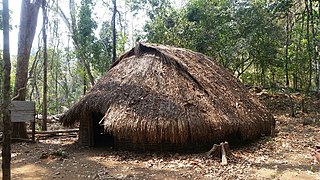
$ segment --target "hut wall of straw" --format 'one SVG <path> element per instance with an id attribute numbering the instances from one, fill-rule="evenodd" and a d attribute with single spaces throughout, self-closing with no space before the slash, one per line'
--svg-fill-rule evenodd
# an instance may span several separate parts
<path id="1" fill-rule="evenodd" d="M 152 44 L 139 44 L 135 48 L 123 55 L 86 95 L 67 112 L 61 119 L 64 125 L 69 126 L 80 120 L 80 143 L 87 145 L 93 145 L 92 135 L 94 131 L 92 127 L 93 118 L 92 113 L 97 112 L 103 115 L 101 121 L 106 133 L 113 134 L 115 146 L 122 149 L 137 150 L 180 150 L 184 151 L 210 148 L 212 144 L 227 140 L 234 142 L 243 142 L 250 141 L 264 135 L 269 135 L 274 131 L 275 121 L 271 114 L 254 98 L 249 94 L 243 84 L 230 73 L 205 55 L 184 49 Z"/>

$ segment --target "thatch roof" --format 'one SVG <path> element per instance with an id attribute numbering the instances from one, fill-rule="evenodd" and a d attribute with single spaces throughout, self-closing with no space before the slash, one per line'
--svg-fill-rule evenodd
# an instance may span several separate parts
<path id="1" fill-rule="evenodd" d="M 271 114 L 254 98 L 247 91 L 241 82 L 225 69 L 218 65 L 214 61 L 205 55 L 184 49 L 152 44 L 138 44 L 137 46 L 122 56 L 111 68 L 81 100 L 75 104 L 60 118 L 65 126 L 70 126 L 79 121 L 90 121 L 94 112 L 99 112 L 104 115 L 102 122 L 106 131 L 113 134 L 116 142 L 116 146 L 137 149 L 141 148 L 146 149 L 153 147 L 166 149 L 175 148 L 187 149 L 208 148 L 214 143 L 232 139 L 236 139 L 240 141 L 249 141 L 264 135 L 269 135 L 274 129 L 275 121 Z"/>

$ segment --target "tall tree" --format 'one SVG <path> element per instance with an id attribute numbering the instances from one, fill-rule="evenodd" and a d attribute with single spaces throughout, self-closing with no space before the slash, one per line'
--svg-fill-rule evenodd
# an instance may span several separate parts
<path id="1" fill-rule="evenodd" d="M 19 27 L 18 52 L 17 59 L 16 75 L 14 86 L 14 90 L 15 100 L 19 100 L 24 101 L 26 98 L 26 87 L 28 79 L 28 69 L 30 54 L 31 49 L 34 37 L 37 24 L 39 9 L 43 0 L 22 0 L 21 3 L 20 26 Z M 13 123 L 13 130 L 12 137 L 19 138 L 27 138 L 26 125 L 25 123 L 19 123 Z"/>
<path id="2" fill-rule="evenodd" d="M 288 67 L 289 61 L 289 50 L 290 32 L 289 26 L 290 26 L 289 9 L 288 9 L 285 14 L 286 18 L 286 38 L 285 55 L 285 72 L 286 82 L 286 86 L 289 87 L 289 71 Z"/>
<path id="3" fill-rule="evenodd" d="M 8 0 L 3 0 L 3 9 L 2 13 L 3 21 L 3 43 L 4 75 L 3 98 L 3 104 L 2 108 L 4 129 L 3 128 L 4 133 L 3 136 L 2 159 L 2 174 L 3 172 L 2 179 L 5 180 L 10 180 L 11 178 L 11 123 L 11 118 L 9 109 L 10 99 L 10 81 L 11 65 L 10 60 L 9 37 L 9 17 Z"/>
<path id="4" fill-rule="evenodd" d="M 314 18 L 314 12 L 312 0 L 310 0 L 309 4 L 310 18 L 311 33 L 312 43 L 312 50 L 311 48 L 312 53 L 312 57 L 314 64 L 314 76 L 316 89 L 316 93 L 320 92 L 319 91 L 319 82 L 317 77 L 318 75 L 318 65 L 317 60 L 316 43 L 315 25 Z M 318 13 L 320 13 L 319 11 Z"/>
<path id="5" fill-rule="evenodd" d="M 47 62 L 47 42 L 46 27 L 48 18 L 47 15 L 47 9 L 46 0 L 42 0 L 42 4 L 43 22 L 42 30 L 43 40 L 43 100 L 42 123 L 42 130 L 46 131 L 47 129 L 47 93 L 48 89 L 47 84 Z"/>
<path id="6" fill-rule="evenodd" d="M 87 77 L 88 75 L 91 85 L 93 86 L 95 82 L 90 66 L 90 60 L 92 60 L 92 57 L 94 48 L 94 30 L 97 26 L 95 21 L 92 18 L 92 7 L 93 3 L 92 0 L 81 0 L 81 4 L 79 14 L 79 18 L 77 24 L 77 28 L 74 36 L 73 37 L 74 43 L 77 48 L 77 56 L 80 61 L 82 68 L 84 72 L 82 76 L 83 80 L 83 86 L 84 90 L 83 93 L 86 93 L 87 89 Z"/>
<path id="7" fill-rule="evenodd" d="M 116 18 L 117 8 L 117 4 L 116 0 L 113 0 L 113 9 L 112 24 L 113 40 L 113 51 L 112 55 L 113 53 L 112 62 L 114 63 L 116 60 L 116 35 L 117 37 L 116 30 Z"/>
<path id="8" fill-rule="evenodd" d="M 306 31 L 307 47 L 308 54 L 309 66 L 309 75 L 308 84 L 306 90 L 307 94 L 309 92 L 312 85 L 312 54 L 312 50 L 310 38 L 310 16 L 309 1 L 307 0 L 305 0 L 305 6 L 307 15 L 306 24 Z"/>

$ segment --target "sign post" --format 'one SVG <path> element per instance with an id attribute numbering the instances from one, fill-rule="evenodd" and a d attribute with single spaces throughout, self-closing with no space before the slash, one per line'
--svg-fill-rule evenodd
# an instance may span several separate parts
<path id="1" fill-rule="evenodd" d="M 12 100 L 10 109 L 11 111 L 11 121 L 14 122 L 26 122 L 30 121 L 32 126 L 32 140 L 34 143 L 35 139 L 35 102 L 33 101 L 13 101 Z"/>

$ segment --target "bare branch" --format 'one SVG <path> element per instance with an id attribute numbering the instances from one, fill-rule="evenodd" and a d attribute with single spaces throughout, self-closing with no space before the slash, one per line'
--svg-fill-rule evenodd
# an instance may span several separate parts
<path id="1" fill-rule="evenodd" d="M 66 25 L 69 31 L 72 32 L 71 24 L 70 24 L 69 20 L 65 14 L 62 10 L 60 6 L 58 6 L 58 13 Z"/>

